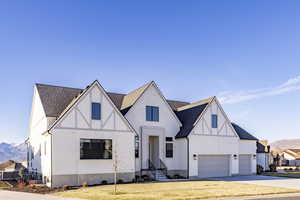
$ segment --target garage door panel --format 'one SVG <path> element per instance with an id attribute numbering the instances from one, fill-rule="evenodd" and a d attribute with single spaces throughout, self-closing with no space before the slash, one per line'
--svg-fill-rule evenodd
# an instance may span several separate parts
<path id="1" fill-rule="evenodd" d="M 198 176 L 202 178 L 215 177 L 220 177 L 229 176 L 230 163 L 229 160 L 229 155 L 199 155 L 198 158 Z"/>
<path id="2" fill-rule="evenodd" d="M 251 174 L 251 160 L 252 156 L 250 155 L 239 155 L 239 174 L 242 175 L 247 175 Z"/>

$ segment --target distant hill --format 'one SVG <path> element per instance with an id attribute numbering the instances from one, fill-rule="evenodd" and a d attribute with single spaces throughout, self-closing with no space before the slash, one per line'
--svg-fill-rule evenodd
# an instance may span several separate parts
<path id="1" fill-rule="evenodd" d="M 26 144 L 24 143 L 16 145 L 17 144 L 0 143 L 0 162 L 2 162 L 8 160 L 23 161 L 25 161 L 26 160 L 27 152 Z"/>
<path id="2" fill-rule="evenodd" d="M 300 149 L 300 139 L 289 139 L 285 140 L 279 140 L 274 142 L 270 144 L 272 150 L 273 149 Z"/>

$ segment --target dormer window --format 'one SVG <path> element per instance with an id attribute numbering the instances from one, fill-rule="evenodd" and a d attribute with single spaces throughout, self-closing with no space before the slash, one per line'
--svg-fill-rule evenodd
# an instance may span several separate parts
<path id="1" fill-rule="evenodd" d="M 217 128 L 218 126 L 218 116 L 216 114 L 212 114 L 211 117 L 211 124 L 212 128 Z"/>
<path id="2" fill-rule="evenodd" d="M 91 116 L 92 120 L 101 120 L 101 104 L 99 103 L 92 103 L 92 109 Z"/>
<path id="3" fill-rule="evenodd" d="M 154 121 L 158 122 L 159 120 L 159 107 L 153 106 L 146 106 L 146 121 Z"/>

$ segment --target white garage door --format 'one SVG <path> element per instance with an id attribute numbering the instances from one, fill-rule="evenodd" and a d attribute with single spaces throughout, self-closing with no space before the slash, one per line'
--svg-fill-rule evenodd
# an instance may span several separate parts
<path id="1" fill-rule="evenodd" d="M 198 158 L 198 175 L 200 178 L 215 177 L 222 177 L 229 176 L 230 163 L 229 160 L 229 155 L 199 155 Z"/>
<path id="2" fill-rule="evenodd" d="M 247 175 L 251 174 L 251 160 L 252 156 L 250 155 L 239 155 L 239 174 L 242 175 Z"/>

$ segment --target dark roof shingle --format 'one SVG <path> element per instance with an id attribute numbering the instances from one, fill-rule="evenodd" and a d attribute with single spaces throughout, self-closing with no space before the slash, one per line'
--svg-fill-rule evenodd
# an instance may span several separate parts
<path id="1" fill-rule="evenodd" d="M 239 126 L 237 124 L 233 123 L 232 124 L 233 128 L 234 128 L 238 135 L 241 140 L 258 140 L 258 139 Z"/>

